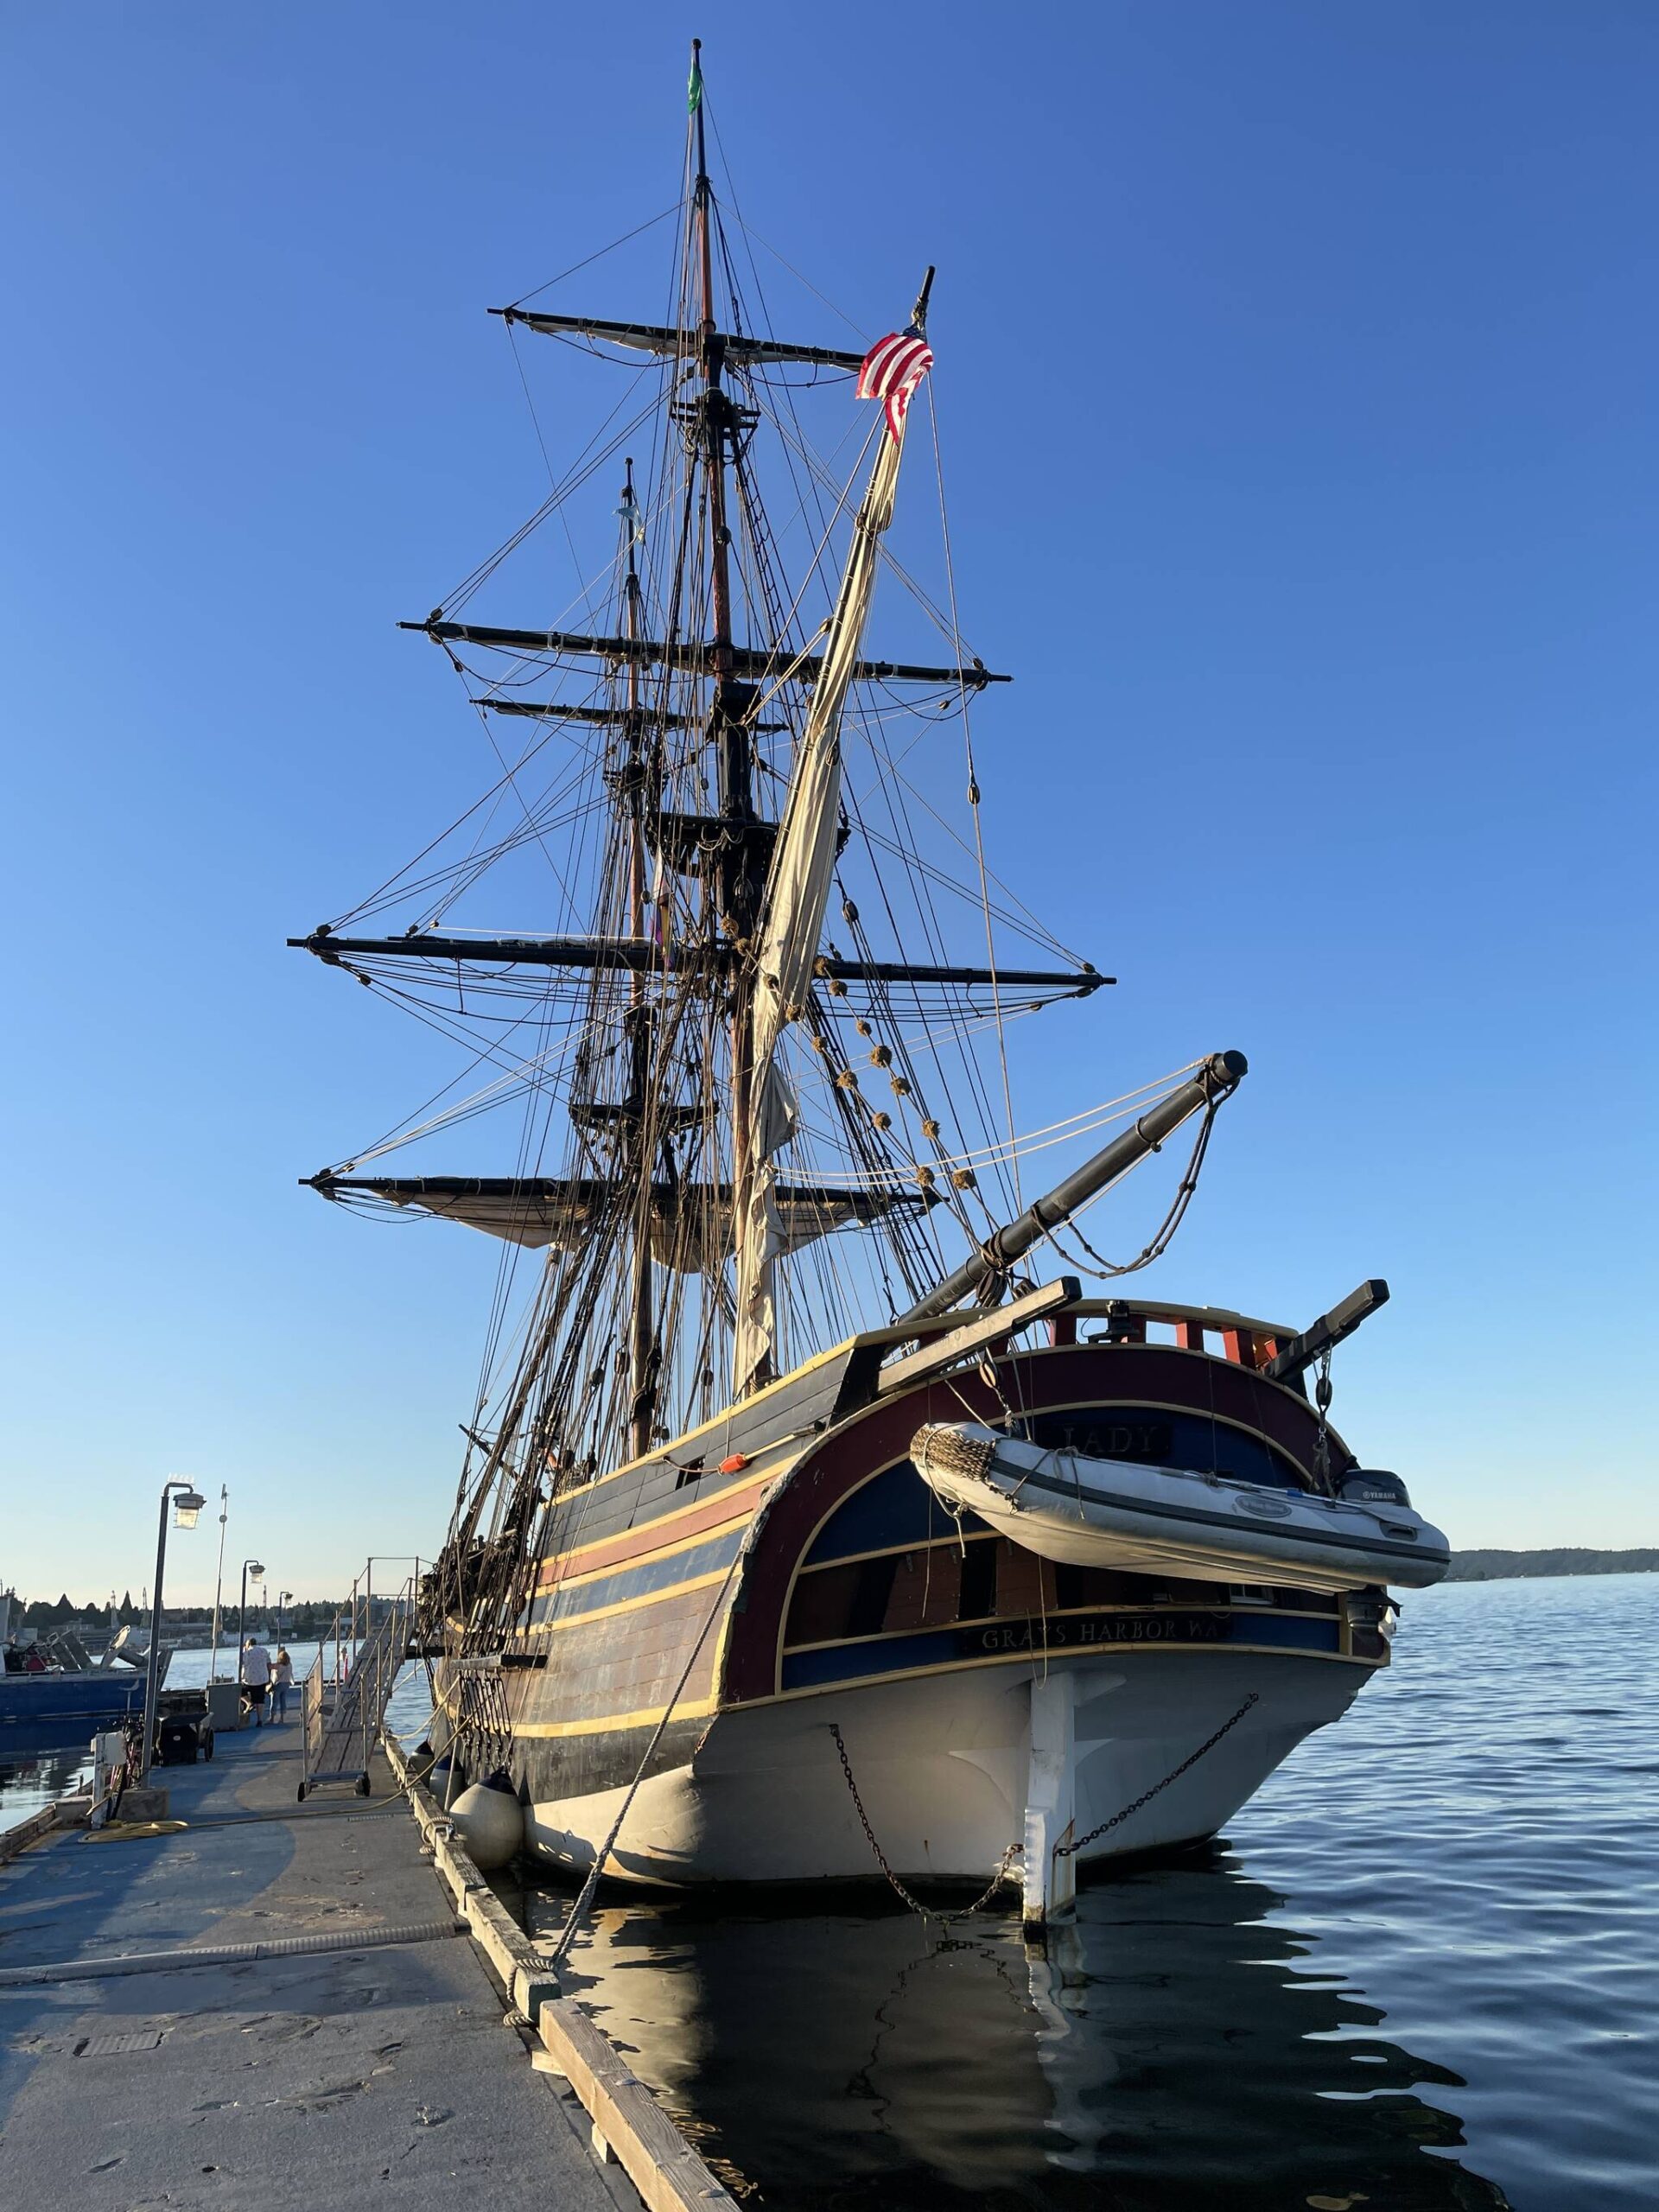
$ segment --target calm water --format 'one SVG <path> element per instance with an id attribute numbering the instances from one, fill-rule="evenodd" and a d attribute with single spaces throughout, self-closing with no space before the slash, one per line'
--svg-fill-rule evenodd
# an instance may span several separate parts
<path id="1" fill-rule="evenodd" d="M 879 1902 L 805 1913 L 634 1904 L 602 1910 L 573 1986 L 747 2202 L 782 2212 L 1345 2212 L 1514 2207 L 1520 2212 L 1651 2212 L 1659 2203 L 1659 1575 L 1452 1586 L 1408 1600 L 1395 1668 L 1369 1687 L 1344 1722 L 1309 1741 L 1236 1821 L 1209 1860 L 1097 1884 L 1044 1956 L 1028 1955 L 1012 1919 L 984 1914 L 947 1936 Z M 77 1748 L 0 1777 L 0 1826 L 71 1785 L 80 1763 Z M 424 1674 L 412 1669 L 392 1704 L 393 1726 L 417 1732 L 426 1707 Z M 569 1899 L 550 1886 L 512 1898 L 538 1933 L 557 1924 Z M 180 1654 L 174 1680 L 206 1679 L 207 1654 Z"/>
<path id="2" fill-rule="evenodd" d="M 770 1913 L 632 1904 L 601 1912 L 576 1991 L 736 2190 L 776 2212 L 1186 2212 L 1519 2207 L 1519 2212 L 1659 2206 L 1659 1850 L 1654 1837 L 1659 1575 L 1452 1586 L 1409 1600 L 1393 1670 L 1368 1688 L 1346 1721 L 1311 1740 L 1236 1822 L 1207 1863 L 1135 1873 L 1085 1891 L 1077 1924 L 1029 1958 L 1012 1920 L 983 1915 L 945 1939 L 895 1907 Z M 533 1928 L 556 1924 L 566 1901 L 550 1888 L 521 1901 Z"/>

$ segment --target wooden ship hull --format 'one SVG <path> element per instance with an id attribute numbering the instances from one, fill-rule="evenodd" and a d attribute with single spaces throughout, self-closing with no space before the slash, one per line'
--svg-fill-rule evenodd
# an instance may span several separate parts
<path id="1" fill-rule="evenodd" d="M 907 1381 L 922 1352 L 883 1370 L 893 1332 L 852 1338 L 653 1455 L 602 1477 L 555 1507 L 554 1539 L 500 1665 L 511 1726 L 511 1770 L 532 1851 L 567 1871 L 590 1868 L 631 1787 L 639 1783 L 603 1871 L 625 1880 L 675 1886 L 880 1877 L 830 1727 L 836 1726 L 876 1844 L 901 1878 L 982 1884 L 1017 1846 L 1045 1917 L 1068 1865 L 1170 1847 L 1211 1837 L 1310 1731 L 1338 1718 L 1389 1652 L 1382 1591 L 1344 1597 L 1057 1567 L 967 1518 L 957 1526 L 908 1462 L 910 1439 L 931 1420 L 1017 1418 L 1033 1439 L 1125 1458 L 1148 1453 L 1285 1487 L 1314 1487 L 1319 1423 L 1300 1389 L 1261 1371 L 1276 1341 L 1228 1316 L 1185 1316 L 1177 1345 L 1147 1341 L 1145 1317 L 1079 1299 L 1046 1322 L 1050 1344 Z M 1253 1698 L 1224 1740 L 1109 1834 L 1045 1864 L 1161 1780 Z M 1077 1343 L 1078 1324 L 1111 1313 L 1119 1340 Z M 1223 1335 L 1223 1351 L 1203 1350 L 1207 1326 Z"/>

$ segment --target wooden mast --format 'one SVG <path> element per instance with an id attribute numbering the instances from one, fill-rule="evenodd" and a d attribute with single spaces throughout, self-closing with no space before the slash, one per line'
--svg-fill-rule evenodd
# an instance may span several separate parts
<path id="1" fill-rule="evenodd" d="M 656 1382 L 652 1245 L 652 1188 L 657 1122 L 650 1096 L 653 1036 L 644 971 L 631 969 L 626 1020 L 629 1052 L 628 1133 L 635 1178 L 629 1324 L 630 1453 L 637 1459 L 649 1452 L 655 1418 Z M 624 774 L 628 819 L 628 933 L 636 941 L 645 938 L 645 763 L 641 745 L 642 721 L 639 664 L 630 658 L 626 675 L 626 739 Z M 626 460 L 622 513 L 625 535 L 624 632 L 632 642 L 643 635 L 637 554 L 639 531 L 631 459 Z"/>
<path id="2" fill-rule="evenodd" d="M 733 830 L 719 877 L 719 927 L 742 948 L 753 932 L 755 897 L 748 828 L 753 818 L 747 730 L 741 717 L 749 696 L 737 685 L 734 671 L 726 470 L 735 410 L 723 384 L 724 347 L 715 312 L 712 267 L 711 183 L 707 168 L 700 40 L 692 41 L 692 78 L 696 163 L 692 209 L 699 288 L 699 365 L 703 384 L 698 401 L 709 526 L 712 626 L 709 660 L 715 681 L 709 732 L 715 751 L 719 811 Z M 741 957 L 734 968 L 728 1019 L 732 1080 L 733 1224 L 745 1220 L 753 1170 L 753 1077 L 749 1018 L 750 983 L 747 963 Z M 770 1367 L 753 1379 L 756 1385 L 770 1379 Z"/>

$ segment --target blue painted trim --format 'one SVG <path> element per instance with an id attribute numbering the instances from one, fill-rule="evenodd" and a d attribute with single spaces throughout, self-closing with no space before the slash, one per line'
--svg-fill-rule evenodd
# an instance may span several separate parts
<path id="1" fill-rule="evenodd" d="M 573 1589 L 556 1589 L 537 1599 L 519 1618 L 519 1629 L 574 1618 L 626 1599 L 659 1592 L 665 1594 L 698 1576 L 728 1567 L 736 1556 L 747 1529 L 743 1525 L 680 1552 L 642 1562 Z"/>
<path id="2" fill-rule="evenodd" d="M 1341 1649 L 1338 1618 L 1276 1617 L 1270 1613 L 1226 1614 L 1198 1609 L 1151 1615 L 1127 1608 L 1091 1613 L 998 1622 L 899 1635 L 855 1644 L 843 1644 L 784 1656 L 781 1688 L 814 1687 L 919 1668 L 968 1663 L 977 1658 L 1018 1656 L 1023 1651 L 1189 1649 L 1231 1643 L 1336 1654 Z M 1141 1637 L 1113 1634 L 1112 1624 L 1146 1623 L 1149 1632 Z M 1202 1633 L 1188 1625 L 1203 1624 Z"/>

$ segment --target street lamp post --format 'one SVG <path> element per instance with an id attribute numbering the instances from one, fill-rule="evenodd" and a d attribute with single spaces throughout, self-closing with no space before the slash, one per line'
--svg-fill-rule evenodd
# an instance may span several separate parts
<path id="1" fill-rule="evenodd" d="M 176 1525 L 182 1529 L 194 1529 L 206 1501 L 188 1480 L 173 1477 L 165 1482 L 161 1493 L 157 1549 L 147 1665 L 143 1736 L 139 1771 L 140 1783 L 146 1781 L 150 1769 L 158 1714 L 159 1678 L 162 1611 L 162 1592 L 169 1496 L 173 1497 Z"/>
<path id="2" fill-rule="evenodd" d="M 251 1574 L 256 1583 L 262 1582 L 265 1573 L 264 1564 L 255 1560 L 245 1560 L 242 1565 L 241 1586 L 238 1611 L 238 1681 L 239 1688 L 245 1687 L 245 1653 L 247 1638 L 245 1617 L 247 1583 Z"/>
<path id="3" fill-rule="evenodd" d="M 291 1599 L 294 1594 L 290 1590 L 279 1591 L 277 1604 L 277 1641 L 279 1645 L 283 1644 L 284 1633 L 283 1618 L 283 1606 L 288 1600 Z"/>
<path id="4" fill-rule="evenodd" d="M 221 1510 L 219 1516 L 219 1534 L 212 1637 L 212 1655 L 210 1663 L 210 1682 L 216 1682 L 221 1623 L 222 1573 L 223 1570 L 228 1495 L 227 1486 L 221 1485 Z"/>

